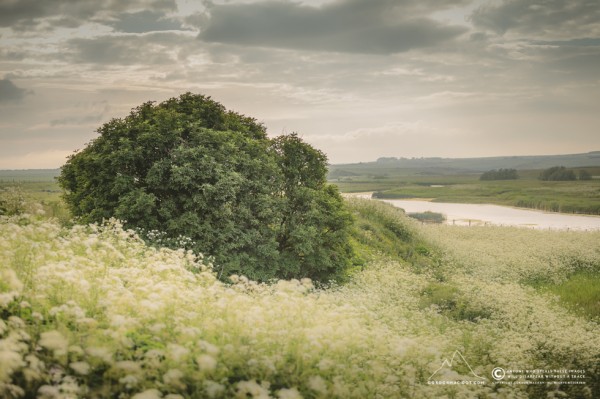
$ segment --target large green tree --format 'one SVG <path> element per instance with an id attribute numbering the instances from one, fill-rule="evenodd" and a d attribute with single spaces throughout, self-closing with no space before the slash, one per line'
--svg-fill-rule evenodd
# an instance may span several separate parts
<path id="1" fill-rule="evenodd" d="M 336 188 L 326 183 L 327 167 L 327 158 L 322 152 L 304 143 L 296 134 L 282 136 L 273 140 L 273 147 L 276 152 L 279 169 L 282 174 L 281 195 L 283 207 L 282 216 L 277 238 L 285 272 L 284 277 L 291 277 L 301 275 L 303 271 L 309 271 L 312 278 L 323 281 L 335 274 L 337 270 L 344 269 L 348 266 L 352 257 L 352 251 L 348 238 L 348 227 L 352 222 L 350 213 L 345 210 L 344 202 Z"/>
<path id="2" fill-rule="evenodd" d="M 264 127 L 253 119 L 227 110 L 209 97 L 187 93 L 159 104 L 148 102 L 136 108 L 125 118 L 112 120 L 98 129 L 99 136 L 80 151 L 71 156 L 62 169 L 59 181 L 65 192 L 65 199 L 71 210 L 83 222 L 98 222 L 111 216 L 125 221 L 126 226 L 137 229 L 143 237 L 173 247 L 183 245 L 197 252 L 214 256 L 217 271 L 224 277 L 237 272 L 262 281 L 274 278 L 310 277 L 322 281 L 337 277 L 350 262 L 352 255 L 348 237 L 351 219 L 337 190 L 326 183 L 326 156 L 305 143 L 296 135 L 283 136 L 272 140 L 268 138 Z"/>

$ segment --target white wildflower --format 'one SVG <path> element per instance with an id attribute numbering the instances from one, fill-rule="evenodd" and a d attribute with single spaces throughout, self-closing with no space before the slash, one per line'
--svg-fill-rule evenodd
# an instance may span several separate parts
<path id="1" fill-rule="evenodd" d="M 208 380 L 205 380 L 203 386 L 204 384 L 204 389 L 209 398 L 214 398 L 219 397 L 223 395 L 225 391 L 225 387 L 222 385 L 216 382 Z"/>
<path id="2" fill-rule="evenodd" d="M 166 327 L 167 326 L 163 323 L 155 323 L 148 327 L 149 330 L 154 333 L 157 334 L 164 330 Z"/>
<path id="3" fill-rule="evenodd" d="M 102 347 L 87 347 L 86 352 L 93 358 L 95 358 L 100 360 L 106 363 L 111 363 L 112 361 L 112 353 L 108 348 Z"/>
<path id="4" fill-rule="evenodd" d="M 70 368 L 74 370 L 77 374 L 81 375 L 85 375 L 89 374 L 90 369 L 90 365 L 87 362 L 81 361 L 77 362 L 73 362 L 69 364 Z"/>
<path id="5" fill-rule="evenodd" d="M 316 375 L 317 376 L 311 376 L 308 381 L 308 384 L 309 388 L 321 395 L 323 395 L 327 394 L 327 384 L 325 380 L 320 376 Z"/>
<path id="6" fill-rule="evenodd" d="M 181 370 L 177 369 L 169 369 L 163 376 L 163 382 L 168 385 L 174 388 L 179 389 L 185 389 L 186 385 L 181 381 L 184 376 L 184 374 Z"/>
<path id="7" fill-rule="evenodd" d="M 170 358 L 176 362 L 180 362 L 184 360 L 183 359 L 189 355 L 189 350 L 181 345 L 171 343 L 167 345 L 167 353 L 169 354 Z"/>
<path id="8" fill-rule="evenodd" d="M 202 354 L 196 358 L 196 361 L 200 370 L 207 372 L 214 371 L 217 365 L 217 361 L 211 356 L 207 354 Z"/>
<path id="9" fill-rule="evenodd" d="M 26 365 L 22 358 L 21 354 L 11 349 L 12 345 L 11 340 L 0 340 L 0 382 L 10 381 L 10 376 L 17 370 Z"/>
<path id="10" fill-rule="evenodd" d="M 198 343 L 199 347 L 205 352 L 213 356 L 217 356 L 218 355 L 220 351 L 218 347 L 210 343 L 203 340 L 199 340 Z"/>
<path id="11" fill-rule="evenodd" d="M 237 388 L 236 394 L 236 398 L 243 399 L 247 399 L 249 394 L 251 398 L 256 399 L 270 399 L 268 387 L 264 387 L 263 385 L 259 384 L 254 380 L 248 381 L 241 381 L 236 384 Z"/>
<path id="12" fill-rule="evenodd" d="M 39 341 L 39 345 L 45 348 L 53 351 L 56 356 L 61 356 L 67 354 L 68 346 L 68 341 L 59 331 L 53 330 L 42 333 Z"/>
<path id="13" fill-rule="evenodd" d="M 149 389 L 147 390 L 136 394 L 132 396 L 132 399 L 160 399 L 162 398 L 162 394 L 156 389 Z"/>
<path id="14" fill-rule="evenodd" d="M 44 372 L 45 365 L 43 361 L 41 361 L 36 355 L 30 354 L 24 357 L 27 363 L 27 367 L 24 368 L 22 372 L 23 372 L 25 378 L 29 383 L 35 380 L 39 380 L 42 376 Z"/>
<path id="15" fill-rule="evenodd" d="M 324 357 L 317 365 L 317 367 L 322 371 L 326 371 L 332 369 L 334 366 L 335 368 L 335 361 L 334 363 L 331 359 L 325 358 Z"/>
<path id="16" fill-rule="evenodd" d="M 38 389 L 37 394 L 37 398 L 40 399 L 52 399 L 61 397 L 60 391 L 59 387 L 55 386 L 45 385 L 43 385 Z"/>
<path id="17" fill-rule="evenodd" d="M 140 364 L 134 361 L 119 361 L 114 364 L 114 368 L 118 369 L 120 371 L 124 372 L 128 374 L 138 374 L 142 372 Z"/>
<path id="18" fill-rule="evenodd" d="M 133 375 L 128 374 L 123 377 L 119 379 L 119 383 L 123 385 L 128 389 L 131 389 L 135 387 L 139 384 L 139 378 Z"/>
<path id="19" fill-rule="evenodd" d="M 292 388 L 290 389 L 283 389 L 279 390 L 277 394 L 280 399 L 303 399 L 302 395 L 300 393 L 296 388 Z"/>

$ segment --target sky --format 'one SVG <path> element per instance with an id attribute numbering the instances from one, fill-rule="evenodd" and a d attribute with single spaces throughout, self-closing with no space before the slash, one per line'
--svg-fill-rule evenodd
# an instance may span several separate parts
<path id="1" fill-rule="evenodd" d="M 265 124 L 270 137 L 295 132 L 307 142 L 325 152 L 332 164 L 373 161 L 380 157 L 472 157 L 580 153 L 600 150 L 600 2 L 596 0 L 271 0 L 0 0 L 0 169 L 59 168 L 71 154 L 97 137 L 96 129 L 111 119 L 125 117 L 131 109 L 147 101 L 163 101 L 189 91 L 210 96 L 227 108 L 252 117 Z"/>

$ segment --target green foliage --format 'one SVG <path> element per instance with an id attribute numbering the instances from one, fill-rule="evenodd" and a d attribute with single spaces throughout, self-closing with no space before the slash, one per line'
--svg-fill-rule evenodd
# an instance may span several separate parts
<path id="1" fill-rule="evenodd" d="M 424 212 L 418 212 L 408 213 L 407 216 L 418 220 L 424 223 L 442 223 L 447 219 L 443 214 L 429 211 Z"/>
<path id="2" fill-rule="evenodd" d="M 326 156 L 294 135 L 271 140 L 267 138 L 264 126 L 249 118 L 230 111 L 208 97 L 187 93 L 157 105 L 151 102 L 142 104 L 123 119 L 113 119 L 98 129 L 99 136 L 83 150 L 71 156 L 62 169 L 59 182 L 66 192 L 65 199 L 73 214 L 85 223 L 96 222 L 112 217 L 123 219 L 128 227 L 136 228 L 147 240 L 174 247 L 184 244 L 185 248 L 213 256 L 222 277 L 237 273 L 262 281 L 277 278 L 308 277 L 319 280 L 333 278 L 347 266 L 352 255 L 348 240 L 348 230 L 351 220 L 336 189 L 326 184 Z"/>
<path id="3" fill-rule="evenodd" d="M 563 166 L 556 166 L 547 169 L 542 172 L 539 177 L 540 180 L 549 181 L 567 181 L 576 180 L 576 176 L 574 172 L 570 170 Z"/>
<path id="4" fill-rule="evenodd" d="M 356 251 L 362 259 L 369 261 L 382 256 L 391 259 L 405 261 L 417 272 L 434 269 L 436 265 L 436 252 L 431 245 L 421 238 L 410 219 L 408 219 L 402 210 L 384 202 L 353 198 L 348 200 L 348 205 L 353 214 L 355 221 L 352 237 Z"/>
<path id="5" fill-rule="evenodd" d="M 441 313 L 457 321 L 464 320 L 475 322 L 489 317 L 492 313 L 489 309 L 475 304 L 455 286 L 449 283 L 437 282 L 432 282 L 425 287 L 422 291 L 419 303 L 421 308 L 427 308 L 433 306 Z"/>
<path id="6" fill-rule="evenodd" d="M 23 191 L 20 187 L 14 186 L 10 186 L 0 190 L 0 215 L 6 215 L 8 216 L 21 214 L 25 211 L 26 203 Z"/>
<path id="7" fill-rule="evenodd" d="M 600 271 L 578 271 L 570 276 L 563 282 L 556 284 L 548 284 L 540 288 L 547 290 L 554 294 L 558 295 L 562 303 L 576 312 L 589 317 L 592 319 L 600 320 Z"/>
<path id="8" fill-rule="evenodd" d="M 353 254 L 348 238 L 349 227 L 352 223 L 352 217 L 345 207 L 341 196 L 336 188 L 326 183 L 327 161 L 325 154 L 305 143 L 296 134 L 274 138 L 272 147 L 275 151 L 280 171 L 284 174 L 281 195 L 283 212 L 277 236 L 284 271 L 281 276 L 287 278 L 298 276 L 304 271 L 310 271 L 309 277 L 322 281 L 349 267 Z"/>
<path id="9" fill-rule="evenodd" d="M 480 180 L 511 180 L 518 179 L 518 174 L 516 169 L 501 169 L 496 170 L 492 170 L 485 172 L 480 176 Z"/>

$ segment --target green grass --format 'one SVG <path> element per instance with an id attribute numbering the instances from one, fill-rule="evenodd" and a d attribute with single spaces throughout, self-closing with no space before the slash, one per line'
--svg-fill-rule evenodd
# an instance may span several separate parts
<path id="1" fill-rule="evenodd" d="M 584 271 L 575 273 L 565 281 L 559 284 L 546 286 L 544 289 L 554 294 L 558 295 L 562 304 L 577 313 L 591 318 L 600 320 L 600 273 L 595 273 Z"/>
<path id="2" fill-rule="evenodd" d="M 44 212 L 46 216 L 57 218 L 61 223 L 66 224 L 71 223 L 71 216 L 66 205 L 62 199 L 62 191 L 55 180 L 48 180 L 44 181 L 29 180 L 19 181 L 0 180 L 0 214 L 5 213 L 9 214 L 26 212 L 27 213 Z"/>
<path id="3" fill-rule="evenodd" d="M 432 282 L 425 287 L 421 292 L 421 296 L 419 302 L 419 306 L 423 309 L 431 307 L 432 305 L 436 306 L 440 313 L 454 320 L 459 321 L 463 320 L 473 322 L 490 317 L 491 311 L 483 307 L 476 307 L 460 290 L 456 285 L 446 282 Z"/>

